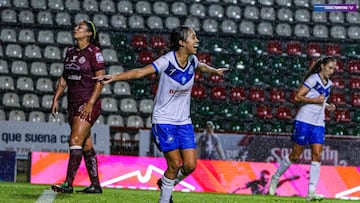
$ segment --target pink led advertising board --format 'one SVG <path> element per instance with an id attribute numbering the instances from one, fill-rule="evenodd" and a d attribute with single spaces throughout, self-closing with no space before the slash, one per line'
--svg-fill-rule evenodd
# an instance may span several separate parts
<path id="1" fill-rule="evenodd" d="M 222 161 L 199 160 L 197 167 L 193 174 L 187 178 L 175 187 L 176 191 L 199 192 L 235 193 L 240 194 L 266 194 L 270 178 L 275 171 L 278 165 L 277 163 Z M 161 158 L 129 156 L 98 155 L 100 181 L 103 187 L 140 189 L 151 190 L 157 189 L 156 182 L 162 175 L 166 167 L 165 159 Z M 360 167 L 340 166 L 322 166 L 320 178 L 317 191 L 329 198 L 360 199 Z M 33 152 L 31 158 L 31 183 L 36 184 L 53 184 L 60 183 L 65 180 L 66 169 L 68 161 L 68 154 L 62 153 L 53 153 Z M 307 187 L 309 175 L 309 165 L 293 164 L 280 180 L 279 186 L 277 190 L 277 195 L 288 196 L 305 196 L 307 192 Z M 82 162 L 73 185 L 86 186 L 90 184 L 85 165 Z"/>

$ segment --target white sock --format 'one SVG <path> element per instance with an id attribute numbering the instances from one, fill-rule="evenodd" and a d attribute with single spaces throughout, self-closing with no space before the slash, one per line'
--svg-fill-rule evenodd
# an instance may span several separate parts
<path id="1" fill-rule="evenodd" d="M 320 174 L 320 168 L 321 164 L 320 162 L 312 161 L 311 163 L 310 170 L 310 174 L 309 185 L 308 192 L 315 192 L 317 183 L 318 183 L 319 178 Z"/>
<path id="2" fill-rule="evenodd" d="M 159 203 L 169 203 L 173 190 L 174 186 L 175 180 L 168 179 L 164 174 L 161 179 L 162 181 L 161 191 Z"/>
<path id="3" fill-rule="evenodd" d="M 182 173 L 181 169 L 180 169 L 177 175 L 177 178 L 175 180 L 175 184 L 173 185 L 176 185 L 181 182 L 181 181 L 187 177 L 188 176 L 186 176 Z"/>
<path id="4" fill-rule="evenodd" d="M 289 161 L 289 156 L 285 156 L 285 157 L 280 163 L 280 165 L 277 170 L 273 177 L 278 180 L 280 179 L 278 178 L 282 177 L 280 176 L 286 172 L 286 171 L 290 166 L 292 164 L 290 160 Z"/>

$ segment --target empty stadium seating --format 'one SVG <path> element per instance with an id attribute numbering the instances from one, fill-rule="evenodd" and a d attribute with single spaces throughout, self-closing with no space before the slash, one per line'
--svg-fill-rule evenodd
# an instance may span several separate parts
<path id="1" fill-rule="evenodd" d="M 0 94 L 4 111 L 7 116 L 12 109 L 27 107 L 24 116 L 13 116 L 14 120 L 29 120 L 29 108 L 41 108 L 46 114 L 45 119 L 40 119 L 50 122 L 60 122 L 49 115 L 56 81 L 63 71 L 64 50 L 74 43 L 71 26 L 83 20 L 92 20 L 98 28 L 100 40 L 106 65 L 106 74 L 120 73 L 138 66 L 148 64 L 163 53 L 169 46 L 168 35 L 171 29 L 183 24 L 194 27 L 200 42 L 198 57 L 200 62 L 219 67 L 226 67 L 230 69 L 223 77 L 211 74 L 195 73 L 195 84 L 192 90 L 193 102 L 193 118 L 194 126 L 202 126 L 201 119 L 214 117 L 214 121 L 222 118 L 239 120 L 253 119 L 253 125 L 243 126 L 233 123 L 217 125 L 227 130 L 232 129 L 257 132 L 264 130 L 275 132 L 283 132 L 282 122 L 286 122 L 294 116 L 293 96 L 295 91 L 302 83 L 302 76 L 317 56 L 336 56 L 338 66 L 335 75 L 331 79 L 334 84 L 329 102 L 335 103 L 341 110 L 327 115 L 328 124 L 333 132 L 340 134 L 347 133 L 340 128 L 336 130 L 331 119 L 337 120 L 351 132 L 355 132 L 355 127 L 349 123 L 354 120 L 355 109 L 360 106 L 358 90 L 360 89 L 360 50 L 358 45 L 360 33 L 359 23 L 360 16 L 358 12 L 334 13 L 313 12 L 311 5 L 315 2 L 296 0 L 292 1 L 280 0 L 236 1 L 232 0 L 214 1 L 159 1 L 99 0 L 6 0 L 1 2 L 2 10 L 1 14 L 0 77 Z M 105 123 L 113 123 L 108 115 L 125 114 L 123 123 L 115 125 L 128 126 L 128 115 L 141 116 L 129 126 L 143 126 L 146 117 L 146 127 L 151 126 L 148 122 L 150 111 L 149 105 L 142 105 L 141 101 L 151 101 L 157 88 L 157 78 L 155 74 L 146 78 L 134 81 L 118 81 L 103 88 L 102 94 L 104 115 L 96 122 Z M 35 106 L 28 102 L 24 102 L 30 92 L 39 100 Z M 130 99 L 134 101 L 130 109 L 120 104 L 122 99 Z M 65 95 L 60 103 L 63 111 L 67 106 Z M 66 122 L 66 118 L 60 118 L 61 122 Z M 231 112 L 230 107 L 236 109 Z"/>

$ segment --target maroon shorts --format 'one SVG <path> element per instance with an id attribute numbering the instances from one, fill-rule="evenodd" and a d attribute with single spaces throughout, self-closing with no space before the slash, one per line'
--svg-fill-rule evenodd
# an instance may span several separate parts
<path id="1" fill-rule="evenodd" d="M 79 110 L 82 105 L 83 105 L 88 101 L 81 101 L 77 102 L 70 102 L 69 101 L 67 110 L 68 116 L 68 121 L 71 126 L 74 117 L 79 117 L 81 113 Z M 92 125 L 91 126 L 95 123 L 98 117 L 100 116 L 101 112 L 101 101 L 99 100 L 94 104 L 93 109 L 91 115 L 91 120 L 90 117 L 87 117 L 86 120 L 88 122 Z"/>

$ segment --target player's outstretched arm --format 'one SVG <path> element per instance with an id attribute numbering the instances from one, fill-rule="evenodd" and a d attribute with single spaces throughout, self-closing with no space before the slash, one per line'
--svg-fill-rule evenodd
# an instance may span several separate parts
<path id="1" fill-rule="evenodd" d="M 92 78 L 103 84 L 107 84 L 112 82 L 115 81 L 121 81 L 135 79 L 141 78 L 145 76 L 150 74 L 155 73 L 155 69 L 152 64 L 150 64 L 140 68 L 133 69 L 122 73 L 111 75 L 97 76 Z"/>
<path id="2" fill-rule="evenodd" d="M 224 75 L 224 72 L 228 70 L 228 68 L 217 68 L 219 69 L 210 66 L 204 63 L 199 63 L 198 68 L 201 72 L 213 73 L 219 75 Z"/>

